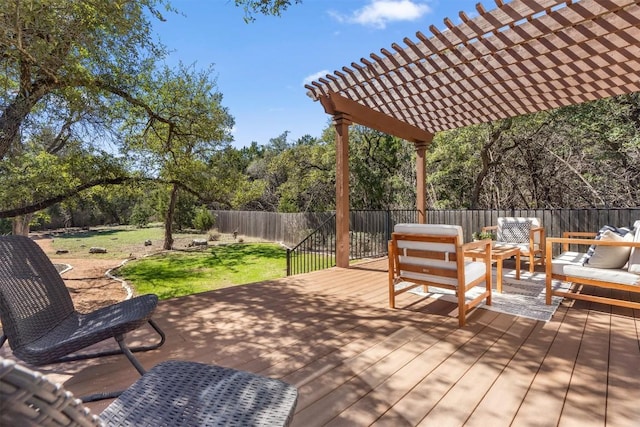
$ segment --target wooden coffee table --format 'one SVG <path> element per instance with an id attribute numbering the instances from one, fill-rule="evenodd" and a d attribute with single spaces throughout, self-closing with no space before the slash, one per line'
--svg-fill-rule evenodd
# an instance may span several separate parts
<path id="1" fill-rule="evenodd" d="M 503 260 L 513 257 L 516 259 L 516 279 L 520 280 L 520 250 L 518 247 L 505 245 L 494 245 L 492 248 L 492 253 L 491 257 L 492 261 L 496 263 L 497 272 L 496 289 L 498 293 L 502 293 Z M 480 249 L 474 249 L 469 251 L 465 252 L 465 256 L 472 257 L 475 261 L 474 255 L 478 255 L 484 252 Z"/>

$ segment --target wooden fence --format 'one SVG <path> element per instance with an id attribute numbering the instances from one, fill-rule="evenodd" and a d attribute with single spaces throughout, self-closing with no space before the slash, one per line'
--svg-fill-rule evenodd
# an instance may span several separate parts
<path id="1" fill-rule="evenodd" d="M 216 218 L 215 226 L 221 233 L 232 233 L 237 232 L 239 236 L 247 236 L 282 243 L 287 246 L 294 246 L 302 240 L 334 214 L 333 212 L 306 213 L 281 213 L 254 211 L 212 211 Z"/>
<path id="2" fill-rule="evenodd" d="M 466 242 L 471 240 L 472 233 L 480 230 L 483 226 L 496 225 L 498 217 L 513 216 L 536 217 L 541 219 L 547 236 L 560 237 L 564 231 L 598 231 L 603 225 L 632 226 L 634 222 L 640 218 L 640 207 L 636 208 L 600 209 L 504 210 L 427 210 L 427 223 L 454 224 L 462 226 Z M 229 233 L 236 231 L 241 235 L 255 237 L 280 242 L 289 247 L 293 247 L 334 214 L 333 212 L 311 213 L 281 213 L 250 211 L 213 211 L 217 218 L 216 226 L 220 232 Z M 353 246 L 360 246 L 357 241 L 364 234 L 368 235 L 367 246 L 372 247 L 371 251 L 386 255 L 386 242 L 395 223 L 417 222 L 417 212 L 413 210 L 393 210 L 391 211 L 352 211 L 350 220 Z"/>

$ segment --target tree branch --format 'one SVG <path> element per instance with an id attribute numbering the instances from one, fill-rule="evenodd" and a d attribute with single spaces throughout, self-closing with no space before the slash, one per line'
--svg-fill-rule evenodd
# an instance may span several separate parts
<path id="1" fill-rule="evenodd" d="M 207 200 L 201 194 L 191 188 L 176 180 L 166 180 L 154 178 L 135 177 L 123 176 L 125 177 L 101 178 L 84 183 L 64 193 L 21 207 L 0 211 L 0 218 L 11 218 L 17 216 L 33 213 L 44 209 L 61 202 L 80 193 L 85 190 L 101 185 L 119 185 L 128 183 L 147 182 L 155 182 L 161 184 L 172 184 L 202 200 Z"/>
<path id="2" fill-rule="evenodd" d="M 164 117 L 157 113 L 148 105 L 142 101 L 132 95 L 128 92 L 120 88 L 116 87 L 101 80 L 97 79 L 92 82 L 99 88 L 109 92 L 120 97 L 129 103 L 140 108 L 144 109 L 148 116 L 151 118 L 166 124 L 171 125 L 175 124 L 171 120 Z"/>

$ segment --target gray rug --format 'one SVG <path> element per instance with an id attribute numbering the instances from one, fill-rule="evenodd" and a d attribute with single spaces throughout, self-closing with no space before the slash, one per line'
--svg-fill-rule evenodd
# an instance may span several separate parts
<path id="1" fill-rule="evenodd" d="M 488 306 L 483 302 L 478 306 L 485 309 L 546 322 L 550 320 L 561 302 L 563 297 L 552 296 L 552 305 L 546 305 L 545 298 L 545 274 L 537 272 L 532 274 L 521 270 L 520 280 L 515 280 L 515 270 L 503 270 L 503 293 L 498 293 L 495 289 L 496 273 L 494 268 L 492 300 L 492 305 Z M 428 293 L 422 292 L 422 287 L 417 287 L 408 292 L 424 297 L 439 298 L 456 303 L 457 301 L 453 291 L 438 288 L 430 287 Z M 484 285 L 473 288 L 467 294 L 467 299 L 472 299 L 483 291 Z M 569 284 L 554 279 L 551 286 L 555 289 L 568 289 Z M 404 285 L 400 283 L 396 286 L 400 288 Z M 457 316 L 457 310 L 453 313 Z"/>

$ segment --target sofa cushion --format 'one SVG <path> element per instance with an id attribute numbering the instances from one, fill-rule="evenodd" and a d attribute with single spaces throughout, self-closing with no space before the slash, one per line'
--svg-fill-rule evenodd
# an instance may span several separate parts
<path id="1" fill-rule="evenodd" d="M 620 228 L 608 225 L 604 225 L 598 232 L 594 240 L 598 240 L 602 238 L 603 234 L 608 231 L 616 234 L 620 236 L 624 236 L 631 231 L 629 228 L 624 227 Z M 588 264 L 590 259 L 595 251 L 597 246 L 595 244 L 590 246 L 590 247 L 587 251 L 584 264 Z M 600 268 L 606 268 L 605 266 Z"/>
<path id="2" fill-rule="evenodd" d="M 592 245 L 596 248 L 585 261 L 584 265 L 595 268 L 612 269 L 619 269 L 623 267 L 627 264 L 631 250 L 630 246 L 616 246 Z M 598 236 L 600 241 L 625 242 L 629 242 L 633 241 L 634 236 L 631 232 L 623 236 L 611 230 L 606 230 Z"/>
<path id="3" fill-rule="evenodd" d="M 632 248 L 629 259 L 628 264 L 628 271 L 634 273 L 640 274 L 640 248 Z M 635 236 L 633 242 L 640 242 L 640 219 L 634 223 Z"/>
<path id="4" fill-rule="evenodd" d="M 624 269 L 606 269 L 583 266 L 583 261 L 586 254 L 584 253 L 566 251 L 552 260 L 552 274 L 600 281 L 625 285 L 640 286 L 640 274 L 631 273 Z"/>

